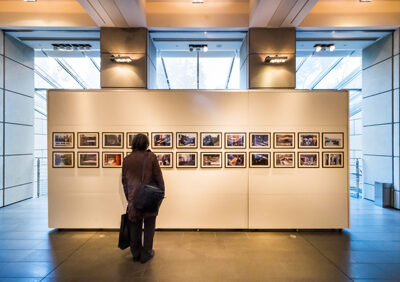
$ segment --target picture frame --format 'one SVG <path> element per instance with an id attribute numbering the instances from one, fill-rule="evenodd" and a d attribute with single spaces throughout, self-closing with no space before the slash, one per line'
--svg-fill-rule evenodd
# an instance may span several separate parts
<path id="1" fill-rule="evenodd" d="M 319 157 L 319 152 L 298 152 L 298 168 L 318 168 L 320 167 L 319 162 L 320 164 Z"/>
<path id="2" fill-rule="evenodd" d="M 222 132 L 201 132 L 200 135 L 200 148 L 207 149 L 218 149 L 222 148 Z"/>
<path id="3" fill-rule="evenodd" d="M 197 168 L 198 166 L 198 153 L 196 152 L 177 152 L 176 155 L 176 167 L 179 168 Z"/>
<path id="4" fill-rule="evenodd" d="M 105 168 L 121 168 L 124 157 L 124 152 L 102 152 L 102 167 Z"/>
<path id="5" fill-rule="evenodd" d="M 320 145 L 320 133 L 318 132 L 299 132 L 298 135 L 298 148 L 301 149 L 319 149 Z"/>
<path id="6" fill-rule="evenodd" d="M 197 149 L 198 145 L 198 133 L 196 132 L 176 132 L 176 148 L 179 149 Z"/>
<path id="7" fill-rule="evenodd" d="M 222 168 L 223 161 L 222 158 L 222 152 L 201 152 L 201 168 Z"/>
<path id="8" fill-rule="evenodd" d="M 344 168 L 344 152 L 342 151 L 338 152 L 323 152 L 322 155 L 322 167 L 325 168 Z"/>
<path id="9" fill-rule="evenodd" d="M 152 132 L 151 135 L 151 147 L 154 149 L 172 149 L 173 147 L 173 133 L 171 132 Z"/>
<path id="10" fill-rule="evenodd" d="M 99 152 L 77 152 L 77 167 L 80 168 L 99 168 Z"/>
<path id="11" fill-rule="evenodd" d="M 274 148 L 277 149 L 294 149 L 295 147 L 295 133 L 293 132 L 275 132 L 274 135 Z"/>
<path id="12" fill-rule="evenodd" d="M 254 149 L 270 149 L 271 147 L 271 133 L 269 132 L 250 132 L 249 135 L 249 148 Z"/>
<path id="13" fill-rule="evenodd" d="M 102 148 L 107 149 L 123 149 L 124 137 L 124 133 L 122 132 L 103 132 L 102 135 Z"/>
<path id="14" fill-rule="evenodd" d="M 271 153 L 269 152 L 249 152 L 249 167 L 252 168 L 270 168 L 271 166 Z"/>
<path id="15" fill-rule="evenodd" d="M 52 135 L 52 148 L 55 149 L 74 149 L 75 147 L 75 133 L 73 132 L 53 132 Z"/>
<path id="16" fill-rule="evenodd" d="M 99 132 L 78 132 L 77 135 L 77 147 L 81 149 L 81 148 L 90 149 L 98 149 L 99 147 Z"/>
<path id="17" fill-rule="evenodd" d="M 246 133 L 240 132 L 228 132 L 230 133 L 225 133 L 225 148 L 228 149 L 246 149 Z"/>
<path id="18" fill-rule="evenodd" d="M 156 156 L 159 164 L 161 168 L 173 168 L 173 152 L 154 152 L 154 153 Z"/>
<path id="19" fill-rule="evenodd" d="M 295 152 L 274 152 L 274 168 L 295 168 Z"/>
<path id="20" fill-rule="evenodd" d="M 246 153 L 244 152 L 225 152 L 225 168 L 246 168 Z"/>
<path id="21" fill-rule="evenodd" d="M 344 147 L 344 133 L 342 132 L 323 132 L 322 135 L 322 148 L 327 149 L 343 149 Z"/>
<path id="22" fill-rule="evenodd" d="M 72 151 L 67 152 L 65 151 L 53 151 L 52 154 L 52 168 L 74 168 L 75 166 L 75 159 L 74 161 L 75 153 Z"/>
<path id="23" fill-rule="evenodd" d="M 139 134 L 143 134 L 147 136 L 148 137 L 149 137 L 149 133 L 147 132 L 127 132 L 126 135 L 126 148 L 128 149 L 132 149 L 132 142 L 135 135 Z"/>

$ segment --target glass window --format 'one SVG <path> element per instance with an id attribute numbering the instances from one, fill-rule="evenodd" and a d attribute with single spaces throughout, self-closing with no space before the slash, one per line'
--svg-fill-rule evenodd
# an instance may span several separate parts
<path id="1" fill-rule="evenodd" d="M 197 61 L 196 54 L 192 53 L 188 53 L 186 56 L 182 56 L 177 55 L 173 56 L 172 55 L 164 56 L 163 57 L 171 89 L 197 89 Z M 156 71 L 163 71 L 163 69 L 160 69 Z"/>
<path id="2" fill-rule="evenodd" d="M 96 89 L 100 88 L 100 73 L 99 71 L 93 63 L 88 57 L 73 57 L 71 58 L 63 58 L 67 63 L 79 77 L 88 89 Z"/>
<path id="3" fill-rule="evenodd" d="M 298 70 L 296 74 L 296 89 L 311 89 L 314 83 L 316 83 L 316 79 L 320 77 L 320 76 L 337 62 L 338 58 L 336 57 L 309 57 L 304 63 Z M 301 57 L 296 60 L 296 64 L 301 62 Z"/>
<path id="4" fill-rule="evenodd" d="M 199 89 L 225 89 L 228 82 L 228 78 L 232 62 L 233 56 L 229 57 L 205 57 L 207 53 L 201 54 L 199 64 L 199 71 L 200 69 L 199 78 Z"/>
<path id="5" fill-rule="evenodd" d="M 228 89 L 239 89 L 240 87 L 240 59 L 237 55 L 235 58 L 235 59 L 231 74 L 229 82 Z"/>

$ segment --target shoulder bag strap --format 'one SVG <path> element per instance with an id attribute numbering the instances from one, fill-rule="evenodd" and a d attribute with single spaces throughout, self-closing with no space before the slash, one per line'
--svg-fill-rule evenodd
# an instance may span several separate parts
<path id="1" fill-rule="evenodd" d="M 142 166 L 142 173 L 141 182 L 143 185 L 144 179 L 145 170 L 145 165 L 147 158 L 147 151 L 145 151 L 144 156 L 144 158 Z"/>

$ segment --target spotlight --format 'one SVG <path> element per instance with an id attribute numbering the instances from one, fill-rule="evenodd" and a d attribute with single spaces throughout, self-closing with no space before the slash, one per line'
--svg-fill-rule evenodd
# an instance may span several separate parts
<path id="1" fill-rule="evenodd" d="M 325 51 L 330 50 L 328 51 L 333 52 L 335 49 L 335 45 L 333 44 L 315 44 L 314 47 L 316 52 Z"/>
<path id="2" fill-rule="evenodd" d="M 322 50 L 322 46 L 319 44 L 318 44 L 314 45 L 314 47 L 316 52 L 320 52 Z"/>
<path id="3" fill-rule="evenodd" d="M 329 51 L 332 52 L 335 50 L 335 45 L 333 44 L 329 44 L 328 47 L 329 47 Z"/>
<path id="4" fill-rule="evenodd" d="M 265 64 L 281 64 L 286 62 L 288 58 L 287 56 L 280 56 L 276 55 L 275 57 L 267 56 L 264 61 Z"/>
<path id="5" fill-rule="evenodd" d="M 191 52 L 196 51 L 201 52 L 199 51 L 207 52 L 208 50 L 208 45 L 206 44 L 189 44 L 189 51 Z"/>
<path id="6" fill-rule="evenodd" d="M 122 56 L 118 55 L 116 56 L 112 55 L 110 58 L 110 60 L 115 62 L 118 63 L 131 63 L 133 60 L 128 56 Z"/>

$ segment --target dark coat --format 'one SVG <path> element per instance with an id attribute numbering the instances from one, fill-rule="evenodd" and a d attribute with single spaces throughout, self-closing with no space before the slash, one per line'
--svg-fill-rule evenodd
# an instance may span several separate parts
<path id="1" fill-rule="evenodd" d="M 157 216 L 158 212 L 148 213 L 143 213 L 137 210 L 133 207 L 133 203 L 137 194 L 139 188 L 141 184 L 143 163 L 146 157 L 146 160 L 144 170 L 144 179 L 143 184 L 155 186 L 165 190 L 163 177 L 156 155 L 149 150 L 145 151 L 135 151 L 124 158 L 122 172 L 122 182 L 124 189 L 125 196 L 128 202 L 128 213 L 130 221 L 136 221 L 136 219 L 152 216 Z"/>

